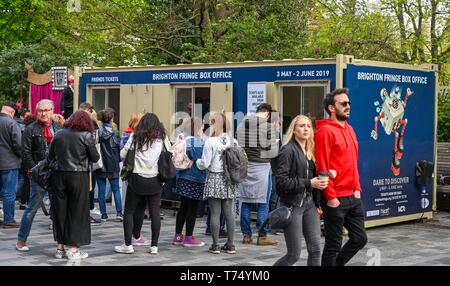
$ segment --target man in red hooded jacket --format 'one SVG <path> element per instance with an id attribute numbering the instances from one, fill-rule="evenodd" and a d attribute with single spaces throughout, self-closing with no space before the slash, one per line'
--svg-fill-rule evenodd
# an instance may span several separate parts
<path id="1" fill-rule="evenodd" d="M 335 90 L 324 98 L 324 108 L 330 116 L 327 120 L 316 120 L 315 149 L 317 172 L 328 172 L 330 177 L 328 187 L 322 191 L 323 196 L 322 207 L 324 214 L 325 244 L 322 256 L 322 266 L 345 265 L 367 242 L 367 237 L 364 226 L 364 213 L 361 198 L 361 189 L 357 165 L 358 155 L 358 144 L 354 130 L 347 121 L 350 115 L 350 109 L 351 103 L 348 97 L 348 89 L 344 88 Z M 349 240 L 342 248 L 342 238 L 343 226 L 349 231 Z"/>

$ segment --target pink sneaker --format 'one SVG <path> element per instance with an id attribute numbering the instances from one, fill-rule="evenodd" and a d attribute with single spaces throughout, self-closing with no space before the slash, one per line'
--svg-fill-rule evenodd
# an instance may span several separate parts
<path id="1" fill-rule="evenodd" d="M 205 245 L 205 243 L 199 240 L 198 240 L 193 236 L 186 236 L 184 240 L 183 246 L 186 247 L 200 247 Z"/>
<path id="2" fill-rule="evenodd" d="M 174 238 L 172 242 L 172 245 L 183 245 L 183 242 L 185 238 L 183 234 L 175 234 Z"/>
<path id="3" fill-rule="evenodd" d="M 132 239 L 132 246 L 135 247 L 144 246 L 148 246 L 150 245 L 150 241 L 146 240 L 145 239 L 142 234 L 141 234 L 139 238 L 137 239 L 136 240 L 133 236 Z"/>

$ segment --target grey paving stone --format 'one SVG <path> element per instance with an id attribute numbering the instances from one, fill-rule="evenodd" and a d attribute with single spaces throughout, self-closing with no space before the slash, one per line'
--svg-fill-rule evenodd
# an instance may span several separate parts
<path id="1" fill-rule="evenodd" d="M 156 265 L 161 266 L 170 265 L 193 266 L 248 266 L 271 265 L 286 253 L 284 235 L 269 235 L 279 242 L 278 246 L 256 246 L 256 228 L 254 235 L 254 243 L 250 245 L 241 244 L 242 236 L 238 222 L 235 229 L 235 242 L 237 253 L 233 255 L 225 254 L 213 255 L 207 251 L 212 242 L 211 236 L 204 235 L 206 216 L 198 219 L 194 233 L 197 238 L 205 242 L 205 246 L 198 248 L 185 248 L 171 245 L 175 227 L 175 218 L 173 210 L 163 210 L 165 214 L 162 225 L 159 241 L 159 255 L 150 255 L 147 251 L 148 247 L 135 248 L 135 254 L 127 255 L 114 253 L 114 246 L 123 244 L 123 228 L 121 222 L 109 221 L 91 229 L 92 233 L 91 244 L 81 248 L 89 253 L 89 258 L 75 263 L 54 258 L 55 246 L 52 231 L 48 229 L 49 218 L 38 212 L 34 222 L 28 242 L 31 250 L 27 253 L 18 253 L 14 247 L 17 237 L 17 229 L 0 230 L 0 265 L 31 265 L 40 266 L 44 265 L 61 266 L 149 266 Z M 409 265 L 450 265 L 450 213 L 435 213 L 435 221 L 424 223 L 404 223 L 368 229 L 369 243 L 348 263 L 355 266 L 366 265 L 373 257 L 367 255 L 374 249 L 378 250 L 380 255 L 380 264 L 384 266 Z M 306 265 L 307 253 L 305 244 L 302 238 L 302 252 L 299 260 L 295 265 L 301 266 Z M 145 220 L 142 233 L 148 240 L 151 236 L 151 225 L 149 220 Z M 17 210 L 15 219 L 20 219 L 23 211 Z M 113 207 L 108 206 L 111 216 L 115 213 Z M 220 239 L 221 244 L 225 243 L 227 239 Z M 322 248 L 325 240 L 322 236 Z"/>

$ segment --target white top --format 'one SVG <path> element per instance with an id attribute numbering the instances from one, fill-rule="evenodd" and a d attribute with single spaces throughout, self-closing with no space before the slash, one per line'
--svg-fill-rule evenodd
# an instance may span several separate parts
<path id="1" fill-rule="evenodd" d="M 201 170 L 207 169 L 211 172 L 223 172 L 223 168 L 222 155 L 223 152 L 231 143 L 230 137 L 224 132 L 221 136 L 215 137 L 209 137 L 206 141 L 203 149 L 202 158 L 196 161 L 197 167 Z M 237 144 L 236 140 L 233 141 Z"/>
<path id="2" fill-rule="evenodd" d="M 137 173 L 139 175 L 143 177 L 148 178 L 156 177 L 158 174 L 158 162 L 160 154 L 162 150 L 163 140 L 157 139 L 149 146 L 144 146 L 143 151 L 139 150 L 135 151 L 135 157 L 133 173 Z M 133 137 L 134 133 L 132 133 L 129 139 L 122 150 L 120 152 L 120 156 L 122 160 L 124 160 L 128 151 L 131 147 L 133 141 Z"/>

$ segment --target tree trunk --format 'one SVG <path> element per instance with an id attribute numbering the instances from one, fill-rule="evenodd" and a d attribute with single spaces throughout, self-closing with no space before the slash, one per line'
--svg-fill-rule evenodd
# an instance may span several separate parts
<path id="1" fill-rule="evenodd" d="M 416 32 L 416 40 L 418 53 L 418 57 L 421 63 L 425 61 L 424 42 L 422 36 L 423 32 L 422 29 L 422 25 L 424 16 L 423 11 L 422 0 L 417 0 L 418 8 L 418 28 Z"/>
<path id="2" fill-rule="evenodd" d="M 398 22 L 399 22 L 400 35 L 401 47 L 401 54 L 404 62 L 408 62 L 410 59 L 406 50 L 405 51 L 406 39 L 406 31 L 404 15 L 404 10 L 401 1 L 397 1 L 396 6 L 394 8 Z"/>
<path id="3" fill-rule="evenodd" d="M 431 8 L 431 16 L 430 27 L 431 47 L 431 62 L 433 63 L 437 62 L 438 50 L 438 44 L 436 32 L 436 21 L 438 0 L 430 0 Z"/>

